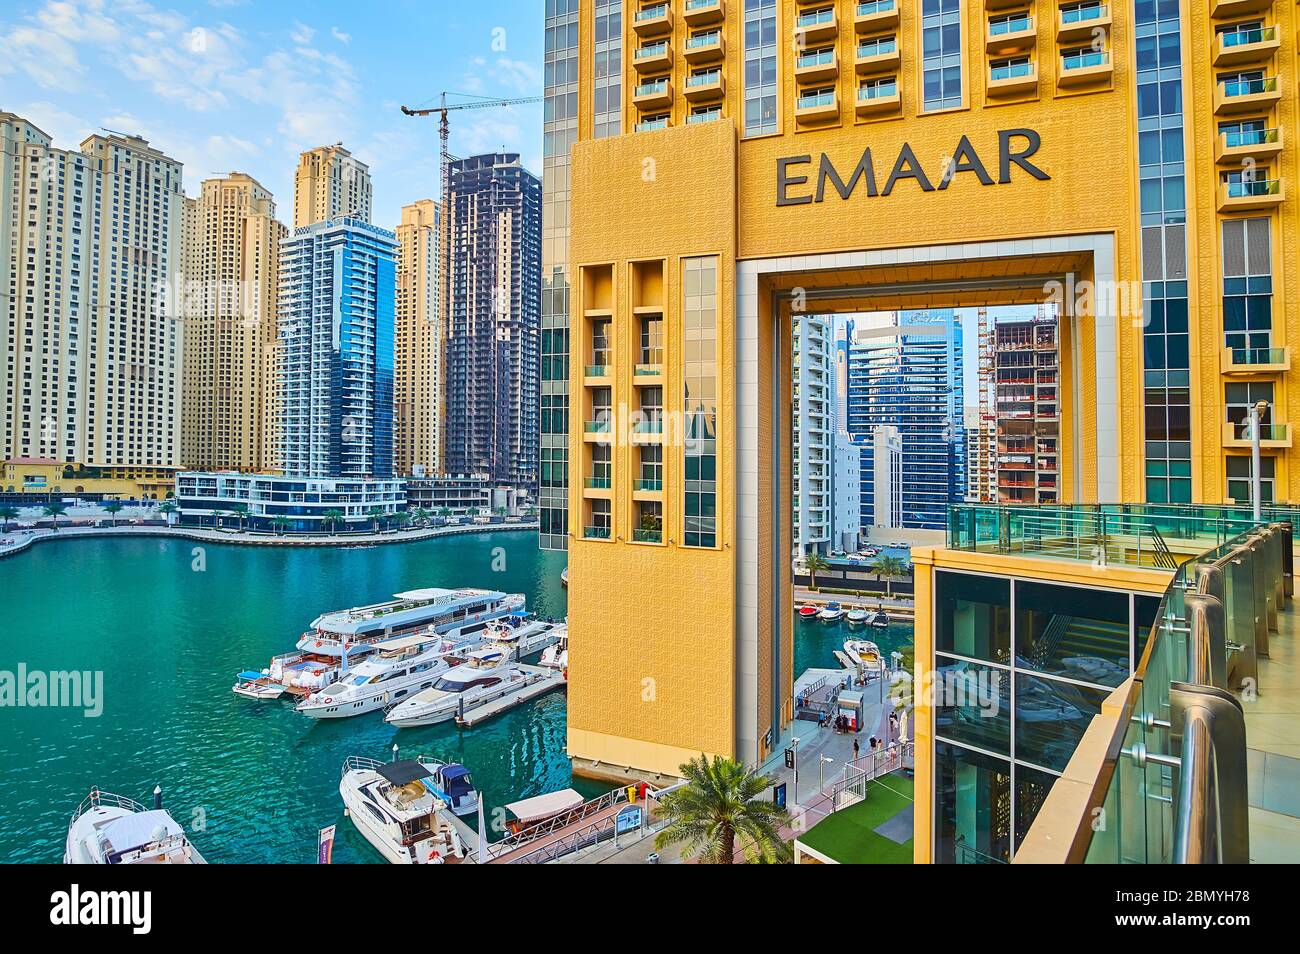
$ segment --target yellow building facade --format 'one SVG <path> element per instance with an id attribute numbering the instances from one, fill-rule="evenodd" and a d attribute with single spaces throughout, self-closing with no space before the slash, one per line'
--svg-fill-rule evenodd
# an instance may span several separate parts
<path id="1" fill-rule="evenodd" d="M 271 407 L 274 402 L 279 242 L 288 232 L 276 219 L 273 195 L 246 173 L 235 173 L 203 181 L 199 198 L 187 199 L 183 233 L 184 288 L 181 453 L 182 465 L 191 470 L 265 472 L 277 469 L 276 438 Z"/>
<path id="2" fill-rule="evenodd" d="M 444 366 L 446 325 L 442 303 L 440 206 L 436 201 L 426 199 L 402 207 L 402 222 L 396 227 L 397 249 L 395 311 L 394 426 L 394 472 L 400 475 L 435 475 L 443 473 Z"/>
<path id="3" fill-rule="evenodd" d="M 789 346 L 792 309 L 819 313 L 1054 302 L 1060 314 L 1061 501 L 1222 501 L 1241 497 L 1245 406 L 1266 399 L 1265 492 L 1291 499 L 1291 423 L 1300 409 L 1288 372 L 1300 329 L 1293 277 L 1300 234 L 1295 198 L 1296 5 L 1283 2 L 1216 0 L 1165 4 L 871 0 L 676 0 L 645 3 L 580 0 L 578 141 L 572 150 L 570 268 L 570 754 L 578 771 L 674 773 L 681 760 L 704 751 L 762 763 L 789 737 L 791 670 Z M 701 443 L 713 458 L 703 475 Z"/>

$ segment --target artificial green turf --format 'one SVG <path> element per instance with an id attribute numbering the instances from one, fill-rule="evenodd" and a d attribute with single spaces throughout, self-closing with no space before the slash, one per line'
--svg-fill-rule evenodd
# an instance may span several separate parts
<path id="1" fill-rule="evenodd" d="M 913 860 L 912 840 L 899 844 L 876 833 L 874 829 L 890 819 L 909 804 L 913 795 L 913 780 L 900 775 L 890 775 L 869 783 L 867 799 L 830 815 L 798 838 L 801 843 L 843 864 L 911 864 Z"/>

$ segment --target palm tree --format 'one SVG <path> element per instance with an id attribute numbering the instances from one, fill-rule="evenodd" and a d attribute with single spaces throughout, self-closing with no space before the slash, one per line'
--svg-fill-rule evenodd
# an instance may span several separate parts
<path id="1" fill-rule="evenodd" d="M 57 533 L 58 527 L 58 517 L 66 512 L 66 505 L 60 502 L 51 501 L 50 503 L 43 507 L 43 515 L 53 518 L 53 528 Z"/>
<path id="2" fill-rule="evenodd" d="M 792 822 L 790 814 L 770 800 L 758 797 L 773 784 L 772 779 L 746 768 L 742 763 L 718 756 L 710 760 L 703 754 L 679 767 L 687 784 L 660 798 L 659 811 L 668 824 L 656 837 L 655 848 L 661 849 L 671 844 L 681 844 L 683 857 L 689 853 L 703 863 L 734 864 L 738 853 L 743 861 L 788 862 L 792 855 L 791 845 L 780 836 L 780 828 Z"/>
<path id="3" fill-rule="evenodd" d="M 270 522 L 277 536 L 283 535 L 283 532 L 289 527 L 290 523 L 289 519 L 283 515 L 275 515 Z"/>
<path id="4" fill-rule="evenodd" d="M 112 522 L 112 526 L 116 527 L 116 517 L 124 508 L 124 504 L 119 500 L 111 500 L 102 504 L 101 508 L 110 515 Z"/>
<path id="5" fill-rule="evenodd" d="M 809 572 L 810 582 L 810 589 L 817 590 L 816 575 L 817 573 L 829 570 L 829 564 L 823 556 L 816 551 L 810 551 L 805 558 L 805 563 Z"/>
<path id="6" fill-rule="evenodd" d="M 329 528 L 332 533 L 339 521 L 341 521 L 344 515 L 342 511 L 337 509 L 327 509 L 322 514 L 322 523 Z"/>
<path id="7" fill-rule="evenodd" d="M 377 506 L 374 506 L 367 509 L 366 516 L 372 520 L 372 528 L 374 532 L 378 533 L 380 520 L 384 518 L 385 514 L 383 509 Z"/>
<path id="8" fill-rule="evenodd" d="M 400 511 L 393 515 L 393 520 L 397 523 L 399 527 L 403 528 L 412 523 L 414 521 L 411 513 L 407 511 Z"/>
<path id="9" fill-rule="evenodd" d="M 431 514 L 427 509 L 421 508 L 416 508 L 413 512 L 414 520 L 421 526 L 427 525 L 427 522 Z"/>
<path id="10" fill-rule="evenodd" d="M 3 532 L 8 533 L 10 521 L 16 520 L 19 515 L 19 509 L 13 506 L 4 506 L 0 508 L 0 518 L 3 522 Z"/>
<path id="11" fill-rule="evenodd" d="M 902 559 L 886 554 L 876 558 L 873 567 L 879 578 L 903 576 L 906 571 L 906 566 Z M 885 579 L 887 597 L 891 595 L 891 585 L 888 579 Z"/>
<path id="12" fill-rule="evenodd" d="M 179 511 L 179 507 L 174 500 L 168 499 L 158 505 L 157 511 L 164 515 L 169 526 L 172 523 L 171 516 Z"/>
<path id="13" fill-rule="evenodd" d="M 246 521 L 249 515 L 249 507 L 245 504 L 240 503 L 234 505 L 231 509 L 231 513 L 237 520 L 238 529 L 242 532 Z"/>

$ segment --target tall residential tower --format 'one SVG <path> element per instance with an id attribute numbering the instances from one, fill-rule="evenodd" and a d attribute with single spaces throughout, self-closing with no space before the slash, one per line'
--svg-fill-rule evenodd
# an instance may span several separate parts
<path id="1" fill-rule="evenodd" d="M 402 221 L 396 231 L 397 248 L 395 316 L 394 443 L 394 471 L 399 476 L 433 476 L 444 471 L 445 315 L 442 298 L 441 213 L 437 202 L 427 199 L 402 207 Z"/>
<path id="2" fill-rule="evenodd" d="M 341 143 L 312 149 L 301 153 L 295 180 L 294 228 L 298 228 L 337 217 L 348 217 L 367 223 L 371 221 L 372 203 L 372 186 L 369 166 L 357 160 Z"/>
<path id="3" fill-rule="evenodd" d="M 450 215 L 450 311 L 447 335 L 446 469 L 453 474 L 482 473 L 497 481 L 535 489 L 537 482 L 539 406 L 539 328 L 541 225 L 541 182 L 523 167 L 517 154 L 487 154 L 455 161 L 451 166 L 448 205 L 444 213 Z"/>
<path id="4" fill-rule="evenodd" d="M 182 381 L 181 463 L 188 469 L 257 472 L 275 468 L 276 430 L 273 423 L 279 244 L 287 229 L 275 219 L 275 204 L 270 192 L 248 174 L 233 172 L 227 176 L 204 181 L 198 199 L 186 199 L 183 308 L 184 358 Z"/>

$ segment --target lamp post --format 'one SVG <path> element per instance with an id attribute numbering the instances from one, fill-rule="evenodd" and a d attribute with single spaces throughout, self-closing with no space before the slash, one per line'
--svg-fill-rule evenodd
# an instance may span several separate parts
<path id="1" fill-rule="evenodd" d="M 1268 402 L 1262 400 L 1255 403 L 1250 409 L 1249 424 L 1251 439 L 1252 466 L 1251 471 L 1252 485 L 1251 489 L 1253 522 L 1257 524 L 1261 523 L 1261 499 L 1262 489 L 1261 466 L 1261 422 L 1269 406 Z"/>

